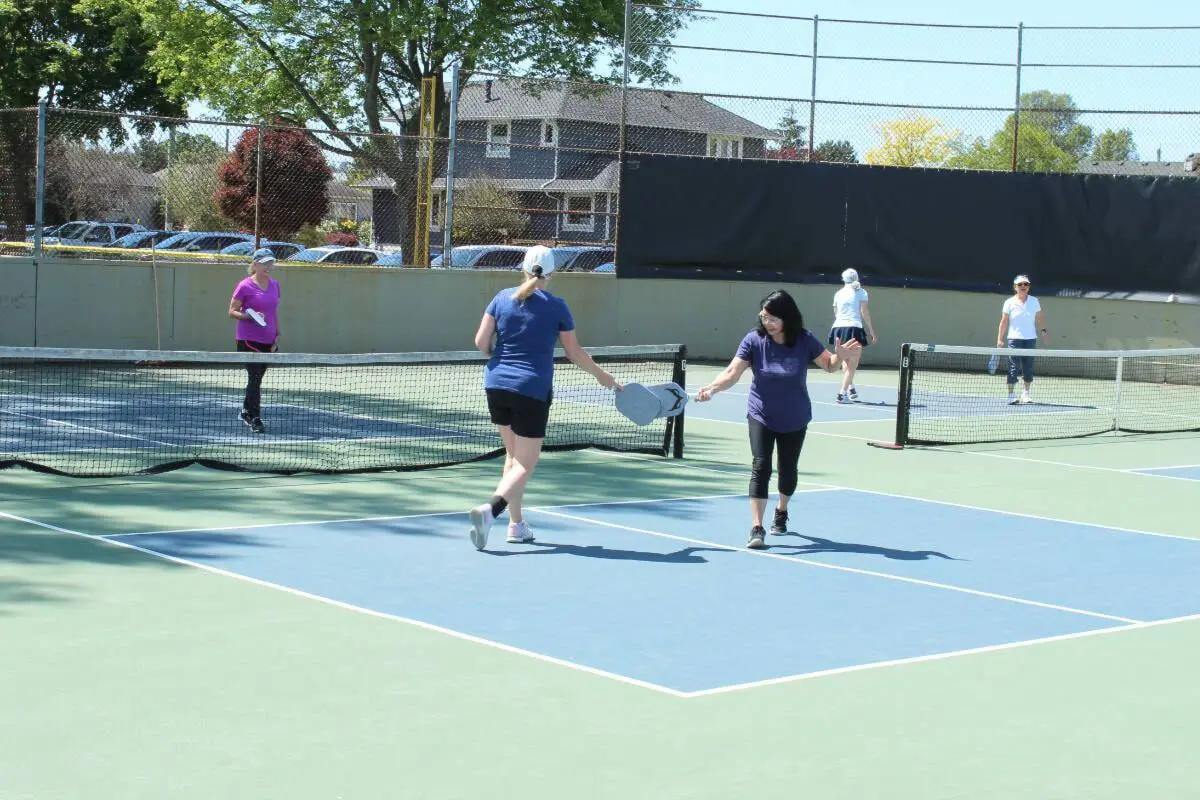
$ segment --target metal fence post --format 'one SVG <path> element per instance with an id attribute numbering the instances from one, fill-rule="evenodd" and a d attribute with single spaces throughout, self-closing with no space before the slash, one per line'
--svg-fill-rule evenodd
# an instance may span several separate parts
<path id="1" fill-rule="evenodd" d="M 37 120 L 36 167 L 35 208 L 33 254 L 35 259 L 40 258 L 42 254 L 42 243 L 44 220 L 45 181 L 46 171 L 46 138 L 47 116 L 48 111 L 46 98 L 41 98 L 38 103 Z"/>
<path id="2" fill-rule="evenodd" d="M 617 166 L 618 166 L 616 195 L 618 215 L 613 222 L 613 235 L 614 263 L 618 263 L 619 255 L 619 231 L 620 217 L 619 213 L 623 183 L 623 173 L 626 160 L 629 72 L 631 32 L 633 16 L 633 0 L 625 0 L 622 60 L 621 109 L 618 134 Z M 610 204 L 609 211 L 613 211 Z"/>
<path id="3" fill-rule="evenodd" d="M 819 17 L 814 14 L 813 21 L 813 37 L 811 67 L 810 105 L 809 126 L 809 162 L 815 161 L 815 112 L 817 89 L 818 43 L 818 33 Z"/>
<path id="4" fill-rule="evenodd" d="M 443 225 L 443 266 L 450 267 L 453 244 L 453 234 L 455 163 L 460 73 L 460 68 L 457 64 L 452 67 L 449 116 L 449 137 L 446 176 L 446 195 Z"/>
<path id="5" fill-rule="evenodd" d="M 265 133 L 264 126 L 261 122 L 258 127 L 256 162 L 255 214 L 254 229 L 254 247 L 256 251 L 261 247 L 260 220 L 263 162 L 262 156 L 263 140 Z"/>
<path id="6" fill-rule="evenodd" d="M 1011 171 L 1016 173 L 1018 165 L 1019 145 L 1019 136 L 1021 105 L 1021 84 L 1023 37 L 1023 22 L 1018 24 L 1017 31 L 1017 41 L 1015 87 L 1014 118 L 1014 125 L 1012 147 Z"/>

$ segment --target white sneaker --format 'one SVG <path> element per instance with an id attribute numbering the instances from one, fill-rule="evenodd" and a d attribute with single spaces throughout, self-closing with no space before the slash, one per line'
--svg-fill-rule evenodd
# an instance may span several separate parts
<path id="1" fill-rule="evenodd" d="M 471 523 L 470 539 L 477 550 L 482 550 L 487 546 L 489 532 L 494 520 L 490 504 L 483 504 L 470 510 L 469 514 Z"/>
<path id="2" fill-rule="evenodd" d="M 1017 395 L 1011 391 L 1008 395 L 1008 399 L 1007 401 L 1009 405 L 1017 404 L 1018 400 Z"/>
<path id="3" fill-rule="evenodd" d="M 1032 404 L 1033 400 L 1029 391 L 1023 391 L 1020 398 L 1020 404 Z"/>
<path id="4" fill-rule="evenodd" d="M 534 537 L 531 533 L 528 524 L 523 521 L 519 523 L 509 523 L 507 530 L 507 542 L 512 544 L 525 543 L 529 543 L 534 541 Z"/>

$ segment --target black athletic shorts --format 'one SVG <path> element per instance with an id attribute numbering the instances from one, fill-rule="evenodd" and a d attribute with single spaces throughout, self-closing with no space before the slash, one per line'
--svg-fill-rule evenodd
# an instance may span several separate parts
<path id="1" fill-rule="evenodd" d="M 527 438 L 545 438 L 552 396 L 543 401 L 510 390 L 496 389 L 487 389 L 486 394 L 491 419 L 494 424 L 508 426 L 518 435 Z"/>

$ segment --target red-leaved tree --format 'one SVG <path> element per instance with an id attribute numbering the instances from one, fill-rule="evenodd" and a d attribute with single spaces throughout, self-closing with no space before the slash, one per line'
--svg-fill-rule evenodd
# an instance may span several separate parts
<path id="1" fill-rule="evenodd" d="M 328 209 L 327 183 L 333 177 L 320 148 L 301 130 L 286 128 L 267 128 L 263 137 L 262 147 L 261 194 L 258 211 L 258 226 L 261 237 L 271 239 L 288 239 L 306 224 L 314 225 L 324 218 Z M 218 169 L 218 179 L 221 185 L 213 197 L 222 214 L 244 230 L 254 231 L 259 129 L 249 129 L 240 137 L 234 151 Z"/>

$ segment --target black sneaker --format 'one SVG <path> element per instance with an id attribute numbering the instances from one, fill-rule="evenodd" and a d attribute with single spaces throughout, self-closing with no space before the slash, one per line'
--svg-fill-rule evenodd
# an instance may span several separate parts
<path id="1" fill-rule="evenodd" d="M 762 549 L 766 547 L 764 542 L 765 532 L 764 527 L 755 525 L 757 526 L 752 527 L 747 545 L 748 549 Z"/>
<path id="2" fill-rule="evenodd" d="M 788 517 L 788 512 L 784 509 L 776 509 L 774 513 L 774 519 L 769 533 L 776 535 L 781 535 L 787 533 Z"/>
<path id="3" fill-rule="evenodd" d="M 252 427 L 252 423 L 253 417 L 244 409 L 239 412 L 239 418 L 247 427 Z"/>
<path id="4" fill-rule="evenodd" d="M 265 433 L 265 426 L 260 417 L 253 417 L 249 423 L 253 432 L 258 433 Z"/>

